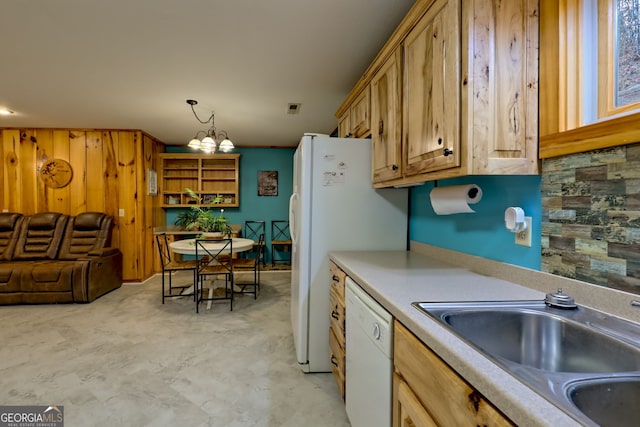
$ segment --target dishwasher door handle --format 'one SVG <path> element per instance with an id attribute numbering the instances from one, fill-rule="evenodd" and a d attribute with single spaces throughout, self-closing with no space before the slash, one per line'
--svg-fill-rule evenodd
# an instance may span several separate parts
<path id="1" fill-rule="evenodd" d="M 374 325 L 373 332 L 373 336 L 375 340 L 380 340 L 381 335 L 381 331 L 380 326 L 377 322 Z"/>

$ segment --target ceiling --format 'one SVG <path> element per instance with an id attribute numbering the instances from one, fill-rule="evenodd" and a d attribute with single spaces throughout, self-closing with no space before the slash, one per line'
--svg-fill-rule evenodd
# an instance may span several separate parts
<path id="1" fill-rule="evenodd" d="M 367 67 L 414 2 L 410 0 L 59 0 L 55 1 L 3 1 L 0 37 L 3 41 L 0 92 L 0 106 L 14 111 L 13 115 L 0 117 L 0 127 L 36 127 L 118 129 L 140 129 L 168 144 L 186 144 L 198 131 L 209 129 L 196 120 L 185 100 L 197 99 L 196 111 L 203 121 L 214 111 L 216 130 L 225 130 L 238 147 L 296 146 L 303 132 L 331 133 L 338 125 L 334 114 Z M 301 103 L 299 114 L 288 114 L 288 103 Z"/>

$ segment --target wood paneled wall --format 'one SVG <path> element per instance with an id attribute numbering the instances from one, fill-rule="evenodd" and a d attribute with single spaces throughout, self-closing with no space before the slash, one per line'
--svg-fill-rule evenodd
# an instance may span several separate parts
<path id="1" fill-rule="evenodd" d="M 153 226 L 164 225 L 165 219 L 164 213 L 159 207 L 158 197 L 147 195 L 147 169 L 158 170 L 158 153 L 164 151 L 164 145 L 140 130 L 25 129 L 6 129 L 0 129 L 0 207 L 2 211 L 19 212 L 27 215 L 39 212 L 53 211 L 71 215 L 87 211 L 99 211 L 114 216 L 113 245 L 120 248 L 123 254 L 123 277 L 125 281 L 142 281 L 154 274 L 153 261 L 156 250 L 153 232 Z M 62 188 L 52 188 L 45 186 L 38 176 L 40 166 L 46 161 L 53 158 L 67 160 L 73 169 L 73 176 L 69 185 Z"/>

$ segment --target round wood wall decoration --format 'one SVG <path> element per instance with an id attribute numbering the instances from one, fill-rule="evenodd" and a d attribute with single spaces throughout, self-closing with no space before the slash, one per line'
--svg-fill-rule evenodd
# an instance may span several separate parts
<path id="1" fill-rule="evenodd" d="M 43 164 L 40 169 L 39 175 L 46 186 L 53 188 L 62 188 L 69 184 L 73 175 L 72 167 L 68 162 L 62 159 L 50 159 Z"/>

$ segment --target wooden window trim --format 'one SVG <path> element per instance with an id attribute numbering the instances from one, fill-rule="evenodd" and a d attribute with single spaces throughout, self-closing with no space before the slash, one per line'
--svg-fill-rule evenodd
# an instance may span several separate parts
<path id="1" fill-rule="evenodd" d="M 540 138 L 539 157 L 543 159 L 624 145 L 640 142 L 640 112 L 631 114 L 591 124 L 567 131 L 547 135 Z"/>

